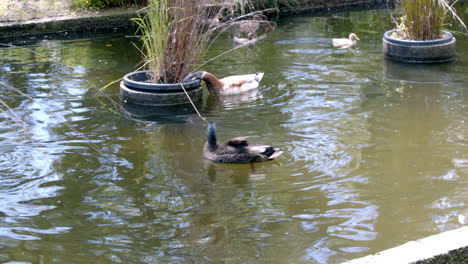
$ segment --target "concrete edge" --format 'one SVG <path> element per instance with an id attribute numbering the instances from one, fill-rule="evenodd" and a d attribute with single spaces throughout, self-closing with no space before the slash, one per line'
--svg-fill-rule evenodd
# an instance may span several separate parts
<path id="1" fill-rule="evenodd" d="M 76 15 L 70 15 L 58 17 L 52 17 L 19 22 L 8 22 L 0 23 L 0 42 L 25 39 L 30 36 L 56 33 L 59 32 L 95 32 L 100 31 L 107 32 L 113 29 L 136 27 L 136 24 L 130 20 L 138 15 L 138 10 L 134 9 L 130 10 L 105 12 L 107 11 L 92 14 Z M 394 0 L 357 0 L 353 2 L 334 4 L 326 4 L 326 2 L 320 1 L 312 3 L 305 7 L 295 8 L 286 8 L 279 10 L 278 17 L 294 14 L 302 14 L 325 15 L 332 13 L 347 12 L 361 10 L 389 8 L 393 8 Z"/>
<path id="2" fill-rule="evenodd" d="M 414 241 L 409 242 L 402 245 L 367 256 L 342 263 L 343 264 L 373 264 L 377 263 L 382 264 L 414 264 L 459 263 L 468 263 L 468 225 L 460 228 L 438 234 Z"/>
<path id="3" fill-rule="evenodd" d="M 299 7 L 285 8 L 279 11 L 280 15 L 303 14 L 325 15 L 333 13 L 354 11 L 379 9 L 388 8 L 395 8 L 395 0 L 358 0 L 352 3 L 343 3 L 331 4 L 326 1 L 318 1 L 312 5 L 304 7 Z"/>
<path id="4" fill-rule="evenodd" d="M 14 22 L 0 23 L 0 40 L 20 38 L 26 35 L 33 35 L 44 34 L 67 31 L 68 32 L 95 31 L 106 28 L 107 29 L 135 26 L 131 19 L 138 16 L 137 10 L 127 10 L 125 11 L 79 15 L 73 15 L 58 17 L 40 19 L 21 22 Z"/>

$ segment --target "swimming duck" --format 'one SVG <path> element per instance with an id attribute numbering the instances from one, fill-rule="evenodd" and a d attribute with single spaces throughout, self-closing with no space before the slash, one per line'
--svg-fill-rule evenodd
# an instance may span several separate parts
<path id="1" fill-rule="evenodd" d="M 348 38 L 335 38 L 331 41 L 333 41 L 333 45 L 334 47 L 343 48 L 349 48 L 353 47 L 357 45 L 357 41 L 360 40 L 355 33 L 351 33 Z"/>
<path id="2" fill-rule="evenodd" d="M 264 21 L 261 20 L 264 20 L 264 15 L 256 14 L 255 15 L 250 18 L 252 19 L 242 20 L 244 21 L 239 21 L 239 32 L 242 33 L 252 33 L 256 34 L 260 28 L 260 23 Z"/>
<path id="3" fill-rule="evenodd" d="M 234 41 L 235 45 L 252 45 L 259 41 L 260 40 L 266 38 L 267 35 L 265 34 L 258 36 L 252 33 L 248 33 L 248 38 L 240 38 L 236 36 L 233 39 L 233 43 Z"/>
<path id="4" fill-rule="evenodd" d="M 217 162 L 242 164 L 267 161 L 272 160 L 279 156 L 283 153 L 282 149 L 266 145 L 257 145 L 247 143 L 247 137 L 238 137 L 230 139 L 221 144 L 217 144 L 216 127 L 214 123 L 209 123 L 207 130 L 207 141 L 204 146 L 203 154 L 206 159 Z"/>
<path id="5" fill-rule="evenodd" d="M 248 37 L 246 38 L 242 38 L 235 36 L 234 35 L 233 42 L 237 45 L 251 45 L 256 43 L 257 42 L 257 38 L 256 38 L 254 33 L 248 33 Z"/>
<path id="6" fill-rule="evenodd" d="M 201 71 L 197 72 L 193 72 L 189 74 L 184 78 L 183 82 L 191 81 L 195 79 L 199 79 L 205 81 L 207 87 L 209 92 L 213 94 L 219 94 L 223 95 L 232 94 L 236 94 L 240 93 L 257 88 L 264 74 L 264 73 L 249 74 L 243 75 L 236 75 L 227 77 L 220 79 L 216 78 L 213 74 L 205 71 Z"/>

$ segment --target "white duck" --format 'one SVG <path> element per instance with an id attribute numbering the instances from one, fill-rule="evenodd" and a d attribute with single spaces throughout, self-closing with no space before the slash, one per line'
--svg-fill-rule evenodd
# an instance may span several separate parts
<path id="1" fill-rule="evenodd" d="M 237 75 L 227 77 L 220 79 L 216 78 L 213 74 L 205 71 L 199 71 L 197 72 L 193 72 L 189 74 L 185 77 L 183 81 L 186 82 L 198 79 L 205 81 L 208 91 L 212 94 L 219 94 L 223 95 L 236 94 L 258 88 L 260 82 L 263 77 L 264 73 L 260 72 L 255 74 Z"/>
<path id="2" fill-rule="evenodd" d="M 356 46 L 359 39 L 356 34 L 352 33 L 351 33 L 348 38 L 333 38 L 333 45 L 334 47 L 343 48 L 351 48 Z"/>
<path id="3" fill-rule="evenodd" d="M 233 43 L 234 41 L 235 45 L 252 45 L 259 41 L 260 40 L 266 38 L 267 35 L 265 34 L 258 36 L 257 36 L 253 33 L 249 33 L 247 38 L 240 38 L 236 36 L 233 39 Z"/>
<path id="4" fill-rule="evenodd" d="M 234 35 L 233 42 L 237 45 L 251 45 L 256 43 L 257 42 L 257 38 L 256 38 L 254 33 L 248 33 L 248 37 L 246 38 L 242 38 L 235 36 Z"/>

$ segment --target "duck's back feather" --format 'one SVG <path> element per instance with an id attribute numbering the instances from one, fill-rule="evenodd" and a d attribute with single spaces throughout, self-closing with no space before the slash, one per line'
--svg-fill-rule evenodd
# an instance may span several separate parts
<path id="1" fill-rule="evenodd" d="M 225 77 L 221 79 L 220 80 L 225 83 L 229 83 L 246 82 L 260 82 L 263 77 L 264 73 L 260 72 L 258 73 L 252 74 L 236 75 Z"/>
<path id="2" fill-rule="evenodd" d="M 343 48 L 348 48 L 356 46 L 359 39 L 356 34 L 352 33 L 351 33 L 348 38 L 334 38 L 332 41 L 334 47 Z"/>
<path id="3" fill-rule="evenodd" d="M 254 162 L 260 162 L 272 160 L 279 156 L 283 153 L 282 149 L 278 148 L 274 148 L 270 146 L 266 145 L 261 145 L 249 144 L 246 140 L 247 137 L 241 137 L 228 140 L 222 144 L 221 144 L 215 149 L 210 148 L 208 143 L 205 144 L 204 151 L 204 158 L 215 162 L 232 163 L 242 164 Z"/>
<path id="4" fill-rule="evenodd" d="M 225 144 L 226 145 L 227 145 L 235 147 L 241 147 L 246 146 L 248 145 L 247 140 L 248 136 L 244 136 L 246 137 L 240 137 L 232 138 L 226 141 Z"/>
<path id="5" fill-rule="evenodd" d="M 263 77 L 264 73 L 261 72 L 254 74 L 238 75 L 226 77 L 219 80 L 224 84 L 221 93 L 224 94 L 235 94 L 258 88 L 260 82 Z"/>
<path id="6" fill-rule="evenodd" d="M 338 47 L 350 47 L 357 44 L 355 43 L 357 42 L 344 38 L 340 38 L 342 39 L 333 39 L 333 46 Z"/>

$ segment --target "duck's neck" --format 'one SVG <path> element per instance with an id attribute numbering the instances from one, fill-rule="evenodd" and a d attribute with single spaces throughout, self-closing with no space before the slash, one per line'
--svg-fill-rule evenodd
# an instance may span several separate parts
<path id="1" fill-rule="evenodd" d="M 208 146 L 212 149 L 218 148 L 217 147 L 216 129 L 216 127 L 214 123 L 210 123 L 208 124 L 207 133 L 207 140 Z"/>
<path id="2" fill-rule="evenodd" d="M 212 74 L 208 72 L 203 72 L 202 77 L 201 79 L 205 81 L 207 87 L 210 93 L 215 94 L 219 94 L 222 89 L 224 85 L 223 82 L 222 82 Z"/>

